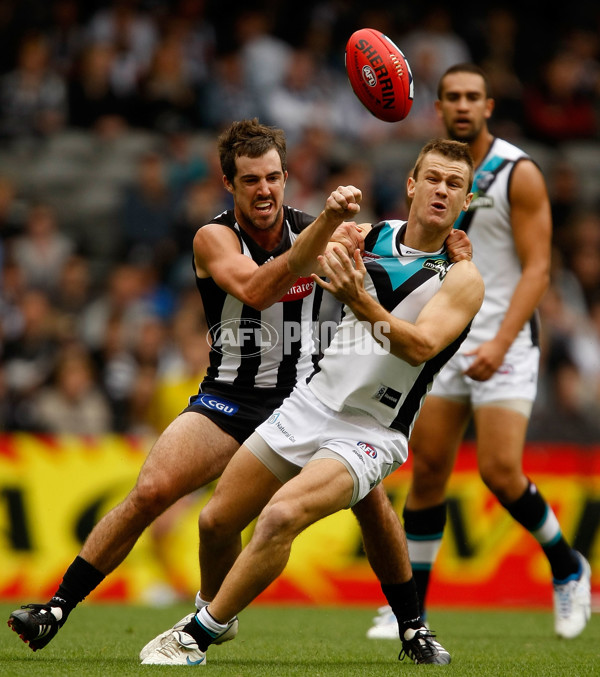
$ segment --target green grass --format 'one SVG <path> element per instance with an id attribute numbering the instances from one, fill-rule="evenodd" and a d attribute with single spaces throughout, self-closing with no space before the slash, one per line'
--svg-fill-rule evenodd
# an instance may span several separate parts
<path id="1" fill-rule="evenodd" d="M 397 660 L 399 645 L 394 642 L 366 640 L 365 633 L 375 610 L 368 608 L 271 607 L 256 605 L 243 612 L 240 621 L 240 632 L 235 641 L 209 649 L 208 664 L 201 674 L 219 677 L 330 677 L 383 677 L 443 670 L 445 674 L 469 677 L 590 677 L 600 674 L 600 615 L 594 615 L 584 634 L 575 640 L 562 641 L 553 637 L 551 612 L 513 611 L 432 611 L 430 620 L 441 642 L 452 653 L 452 664 L 446 667 L 418 666 Z M 189 606 L 181 605 L 159 609 L 129 606 L 84 604 L 72 614 L 67 624 L 45 649 L 33 654 L 7 627 L 0 634 L 0 677 L 7 677 L 127 677 L 131 675 L 171 675 L 175 672 L 198 669 L 166 666 L 140 666 L 137 656 L 140 648 L 150 639 L 190 611 Z M 5 620 L 16 605 L 0 604 L 0 612 Z"/>

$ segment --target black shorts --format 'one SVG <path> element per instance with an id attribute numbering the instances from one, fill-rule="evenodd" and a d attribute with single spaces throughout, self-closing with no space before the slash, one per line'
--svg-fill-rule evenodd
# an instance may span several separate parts
<path id="1" fill-rule="evenodd" d="M 274 388 L 258 388 L 244 389 L 229 385 L 212 383 L 206 384 L 202 383 L 198 394 L 191 397 L 188 406 L 182 412 L 194 412 L 206 416 L 225 432 L 233 437 L 241 445 L 255 431 L 256 427 L 266 420 L 290 393 L 292 389 Z"/>

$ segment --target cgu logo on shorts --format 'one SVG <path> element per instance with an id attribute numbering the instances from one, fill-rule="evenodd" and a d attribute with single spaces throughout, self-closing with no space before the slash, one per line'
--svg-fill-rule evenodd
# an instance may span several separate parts
<path id="1" fill-rule="evenodd" d="M 279 338 L 277 330 L 267 322 L 251 318 L 237 318 L 224 321 L 212 326 L 207 340 L 214 350 L 222 355 L 252 357 L 267 353 L 277 345 Z M 212 344 L 210 339 L 212 336 Z"/>
<path id="2" fill-rule="evenodd" d="M 227 415 L 230 416 L 234 415 L 238 410 L 238 405 L 213 395 L 204 394 L 197 397 L 193 404 L 202 406 L 208 409 L 215 410 Z"/>
<path id="3" fill-rule="evenodd" d="M 357 442 L 357 446 L 366 454 L 370 457 L 374 459 L 377 457 L 377 452 L 375 448 L 371 445 L 365 442 Z"/>
<path id="4" fill-rule="evenodd" d="M 282 298 L 281 298 L 279 302 L 295 301 L 308 296 L 312 293 L 315 282 L 309 277 L 300 277 Z"/>

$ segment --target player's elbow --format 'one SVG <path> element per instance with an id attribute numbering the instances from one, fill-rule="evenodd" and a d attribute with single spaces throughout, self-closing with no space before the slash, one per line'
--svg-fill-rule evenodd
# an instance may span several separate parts
<path id="1" fill-rule="evenodd" d="M 439 351 L 433 343 L 424 338 L 420 340 L 411 342 L 410 346 L 405 346 L 401 356 L 409 365 L 416 367 L 420 366 L 436 355 Z"/>

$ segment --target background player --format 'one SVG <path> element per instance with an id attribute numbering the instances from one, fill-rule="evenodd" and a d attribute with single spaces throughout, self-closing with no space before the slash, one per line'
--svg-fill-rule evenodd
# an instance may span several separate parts
<path id="1" fill-rule="evenodd" d="M 424 405 L 410 440 L 414 456 L 413 476 L 404 511 L 404 523 L 420 599 L 424 605 L 431 570 L 440 546 L 446 519 L 446 490 L 459 447 L 471 416 L 474 422 L 479 469 L 482 479 L 514 519 L 528 529 L 541 546 L 551 567 L 554 587 L 555 632 L 559 637 L 573 638 L 582 632 L 591 614 L 590 568 L 588 562 L 565 542 L 557 518 L 532 481 L 523 473 L 522 462 L 527 426 L 536 392 L 540 352 L 535 310 L 549 283 L 551 232 L 551 212 L 544 179 L 537 165 L 519 148 L 491 134 L 486 123 L 495 108 L 485 73 L 473 64 L 461 64 L 449 68 L 440 80 L 436 108 L 449 137 L 469 143 L 476 167 L 470 210 L 459 218 L 456 226 L 467 231 L 473 245 L 473 258 L 484 279 L 486 289 L 484 303 L 460 352 L 444 367 Z M 397 625 L 385 607 L 367 634 L 373 638 L 397 637 Z"/>

